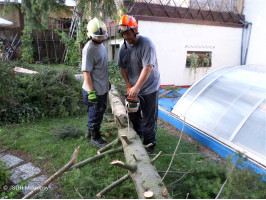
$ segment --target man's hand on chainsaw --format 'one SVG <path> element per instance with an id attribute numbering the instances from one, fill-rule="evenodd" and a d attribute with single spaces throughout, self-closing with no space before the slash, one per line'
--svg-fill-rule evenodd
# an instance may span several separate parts
<path id="1" fill-rule="evenodd" d="M 88 91 L 88 102 L 90 103 L 97 104 L 97 98 L 96 91 L 94 90 L 90 91 Z"/>
<path id="2" fill-rule="evenodd" d="M 127 90 L 125 102 L 125 107 L 126 105 L 127 112 L 132 113 L 137 112 L 139 108 L 140 102 L 139 97 L 138 99 L 138 95 L 137 97 L 139 91 L 136 93 L 133 92 L 135 91 L 131 89 L 134 89 L 134 87 L 132 88 L 128 88 Z M 137 95 L 134 95 L 135 94 Z"/>
<path id="3" fill-rule="evenodd" d="M 139 93 L 140 89 L 134 86 L 135 87 L 129 88 L 127 90 L 127 96 L 130 97 L 137 97 Z"/>

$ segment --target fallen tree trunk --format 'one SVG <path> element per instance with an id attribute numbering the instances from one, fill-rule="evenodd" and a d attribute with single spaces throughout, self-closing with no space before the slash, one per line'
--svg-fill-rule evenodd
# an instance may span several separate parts
<path id="1" fill-rule="evenodd" d="M 153 165 L 141 140 L 137 134 L 134 130 L 131 124 L 128 123 L 127 118 L 127 114 L 124 106 L 116 89 L 112 86 L 109 92 L 109 98 L 112 110 L 116 120 L 118 129 L 118 136 L 122 144 L 126 160 L 126 164 L 120 161 L 113 161 L 111 164 L 119 166 L 124 168 L 128 170 L 131 177 L 135 185 L 138 196 L 138 198 L 153 198 L 160 199 L 171 198 L 167 191 L 165 186 L 154 165 Z"/>

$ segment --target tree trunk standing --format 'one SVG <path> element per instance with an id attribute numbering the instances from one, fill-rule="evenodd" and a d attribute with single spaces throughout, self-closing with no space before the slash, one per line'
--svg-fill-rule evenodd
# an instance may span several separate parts
<path id="1" fill-rule="evenodd" d="M 76 14 L 77 18 L 76 23 L 77 21 L 77 38 L 78 38 L 81 31 L 80 29 L 80 25 L 81 25 L 84 13 L 84 6 L 81 6 L 81 0 L 77 0 L 77 4 L 75 13 L 76 12 L 77 12 Z M 83 45 L 79 40 L 79 54 L 81 57 L 82 53 Z"/>
<path id="2" fill-rule="evenodd" d="M 113 161 L 112 164 L 128 169 L 131 177 L 134 183 L 138 194 L 138 198 L 153 198 L 160 199 L 171 198 L 157 171 L 155 167 L 152 163 L 145 149 L 141 140 L 137 134 L 134 130 L 131 124 L 127 127 L 127 116 L 125 108 L 121 101 L 118 93 L 112 84 L 112 88 L 109 92 L 109 98 L 113 113 L 116 119 L 118 127 L 118 136 L 122 143 L 123 148 L 127 164 L 120 161 Z"/>

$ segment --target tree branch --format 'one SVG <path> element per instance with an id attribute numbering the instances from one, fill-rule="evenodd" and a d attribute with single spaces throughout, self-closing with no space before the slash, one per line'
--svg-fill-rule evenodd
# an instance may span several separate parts
<path id="1" fill-rule="evenodd" d="M 125 181 L 130 177 L 129 172 L 128 174 L 119 179 L 111 184 L 101 191 L 96 195 L 98 198 L 101 198 L 102 196 L 103 195 L 118 185 Z"/>
<path id="2" fill-rule="evenodd" d="M 104 152 L 111 147 L 118 143 L 119 139 L 118 141 L 118 138 L 116 139 L 110 143 L 103 147 L 97 151 L 97 154 L 100 154 Z"/>
<path id="3" fill-rule="evenodd" d="M 74 152 L 69 162 L 62 168 L 53 175 L 48 179 L 40 186 L 39 186 L 34 190 L 29 193 L 22 198 L 23 199 L 28 199 L 32 197 L 36 194 L 40 192 L 39 191 L 43 188 L 46 187 L 57 178 L 60 176 L 70 168 L 71 166 L 77 162 L 78 155 L 80 148 L 81 147 L 77 147 Z"/>
<path id="4" fill-rule="evenodd" d="M 161 150 L 151 161 L 151 162 L 153 165 L 155 161 L 161 156 L 162 152 Z"/>
<path id="5" fill-rule="evenodd" d="M 217 199 L 218 199 L 222 191 L 228 180 L 228 178 L 227 178 L 220 189 L 216 197 L 214 198 Z"/>
<path id="6" fill-rule="evenodd" d="M 134 173 L 136 171 L 137 167 L 136 165 L 131 165 L 118 160 L 115 160 L 111 162 L 112 165 L 116 165 L 123 168 L 128 170 L 132 173 Z"/>
<path id="7" fill-rule="evenodd" d="M 128 135 L 121 135 L 121 138 L 129 145 L 131 143 L 127 136 Z"/>
<path id="8" fill-rule="evenodd" d="M 123 148 L 122 147 L 118 147 L 120 148 L 110 150 L 100 154 L 94 156 L 89 158 L 74 165 L 70 168 L 69 167 L 69 171 L 75 168 L 80 168 L 86 165 L 91 162 L 104 157 L 106 155 L 112 154 L 120 152 L 124 151 L 123 150 Z"/>

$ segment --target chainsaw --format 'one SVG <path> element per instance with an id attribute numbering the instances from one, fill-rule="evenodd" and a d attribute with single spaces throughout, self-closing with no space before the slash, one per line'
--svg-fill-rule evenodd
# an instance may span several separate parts
<path id="1" fill-rule="evenodd" d="M 128 88 L 127 91 L 125 102 L 126 110 L 127 108 L 128 113 L 133 113 L 138 111 L 140 103 L 140 101 L 138 97 L 129 97 L 128 94 L 131 88 Z"/>

